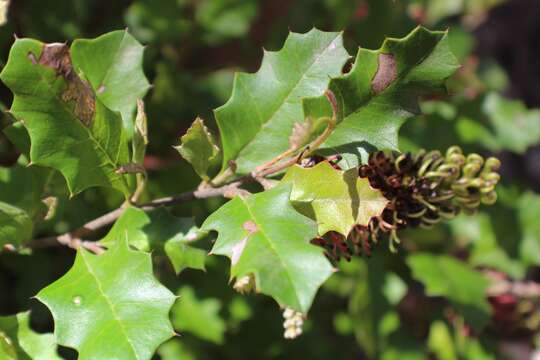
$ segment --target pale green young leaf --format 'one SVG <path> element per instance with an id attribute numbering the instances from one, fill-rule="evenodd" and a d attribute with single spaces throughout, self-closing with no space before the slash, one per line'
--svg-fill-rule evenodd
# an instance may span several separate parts
<path id="1" fill-rule="evenodd" d="M 323 235 L 329 231 L 336 231 L 346 236 L 355 225 L 368 225 L 370 219 L 381 214 L 388 202 L 379 190 L 373 189 L 369 184 L 369 180 L 358 177 L 358 169 L 354 168 L 347 171 L 335 170 L 328 162 L 324 161 L 310 168 L 304 168 L 297 166 L 290 167 L 281 182 L 292 184 L 291 200 L 296 209 L 317 222 L 319 235 Z"/>
<path id="2" fill-rule="evenodd" d="M 204 124 L 203 120 L 201 118 L 197 118 L 186 132 L 186 134 L 181 137 L 181 144 L 175 147 L 182 157 L 188 161 L 193 167 L 196 173 L 204 180 L 209 180 L 208 172 L 209 168 L 219 160 L 220 150 L 215 141 L 213 136 Z"/>
<path id="3" fill-rule="evenodd" d="M 33 331 L 30 327 L 30 312 L 24 312 L 16 315 L 0 317 L 0 359 L 11 360 L 59 360 L 63 359 L 56 352 L 57 348 L 53 334 L 40 334 Z"/>
<path id="4" fill-rule="evenodd" d="M 318 289 L 333 272 L 332 266 L 323 254 L 323 249 L 308 242 L 317 235 L 317 226 L 315 222 L 295 211 L 289 200 L 292 185 L 284 184 L 264 192 L 252 195 L 246 198 L 237 197 L 225 204 L 207 218 L 202 227 L 203 230 L 216 230 L 219 234 L 211 253 L 228 256 L 231 260 L 231 277 L 236 278 L 253 275 L 256 283 L 256 290 L 272 297 L 281 305 L 306 313 L 309 308 Z"/>
<path id="5" fill-rule="evenodd" d="M 149 213 L 135 207 L 127 207 L 109 232 L 100 242 L 103 246 L 110 247 L 127 237 L 130 245 L 142 251 L 157 251 L 166 254 L 178 275 L 185 268 L 204 270 L 207 253 L 202 249 L 191 246 L 191 244 L 205 234 L 197 229 L 192 218 L 180 218 L 173 215 L 166 209 L 161 208 Z"/>
<path id="6" fill-rule="evenodd" d="M 224 320 L 220 317 L 219 313 L 221 306 L 221 302 L 217 299 L 212 298 L 198 299 L 191 287 L 182 287 L 177 294 L 179 299 L 173 307 L 171 311 L 171 317 L 174 328 L 181 334 L 184 332 L 189 332 L 202 339 L 208 341 L 218 344 L 223 344 L 226 327 Z"/>
<path id="7" fill-rule="evenodd" d="M 58 344 L 76 349 L 80 360 L 89 359 L 151 359 L 156 349 L 160 344 L 174 335 L 173 329 L 168 316 L 176 297 L 156 280 L 153 274 L 150 254 L 130 249 L 126 237 L 101 255 L 95 255 L 83 249 L 78 250 L 73 267 L 60 279 L 40 291 L 36 297 L 48 307 L 53 316 L 55 324 L 54 333 Z"/>
<path id="8" fill-rule="evenodd" d="M 485 276 L 471 268 L 469 265 L 452 257 L 443 255 L 435 255 L 424 253 L 417 253 L 407 257 L 407 262 L 412 271 L 412 274 L 414 278 L 424 284 L 426 293 L 430 296 L 442 296 L 448 299 L 462 314 L 468 324 L 478 331 L 489 321 L 491 309 L 489 304 L 486 299 L 486 292 L 489 285 L 489 281 Z"/>
<path id="9" fill-rule="evenodd" d="M 288 149 L 290 145 L 288 139 L 292 132 L 295 123 L 303 122 L 305 118 L 302 109 L 301 98 L 323 95 L 331 78 L 339 75 L 344 64 L 349 56 L 344 48 L 341 33 L 324 32 L 314 29 L 305 34 L 291 33 L 280 51 L 276 52 L 265 51 L 263 60 L 259 70 L 256 74 L 238 73 L 235 76 L 232 95 L 226 104 L 216 109 L 215 114 L 220 131 L 223 150 L 223 168 L 226 168 L 231 160 L 235 160 L 238 173 L 244 174 Z"/>
<path id="10" fill-rule="evenodd" d="M 33 164 L 51 167 L 60 171 L 66 179 L 70 192 L 75 194 L 89 187 L 96 186 L 112 187 L 124 193 L 126 197 L 130 195 L 132 188 L 129 176 L 125 176 L 116 172 L 119 167 L 129 162 L 129 150 L 126 136 L 120 116 L 106 107 L 95 95 L 84 79 L 80 78 L 73 69 L 67 46 L 63 44 L 46 44 L 30 39 L 18 39 L 12 46 L 7 64 L 0 75 L 1 80 L 7 85 L 14 94 L 14 100 L 10 112 L 25 125 L 31 140 L 30 159 Z"/>
<path id="11" fill-rule="evenodd" d="M 434 32 L 419 27 L 402 39 L 387 38 L 379 50 L 359 49 L 353 68 L 350 72 L 340 77 L 334 78 L 330 81 L 329 88 L 335 96 L 338 106 L 338 127 L 321 147 L 324 151 L 332 153 L 338 152 L 343 153 L 349 167 L 355 166 L 360 162 L 365 162 L 369 153 L 376 149 L 398 149 L 398 131 L 404 121 L 418 113 L 418 97 L 424 94 L 438 92 L 444 89 L 444 80 L 454 73 L 459 66 L 455 57 L 450 51 L 446 32 Z M 326 97 L 304 99 L 303 103 L 305 114 L 312 118 L 328 117 L 332 116 L 332 110 Z"/>
<path id="12" fill-rule="evenodd" d="M 132 36 L 125 30 L 119 30 L 105 34 L 94 39 L 76 39 L 71 48 L 71 54 L 76 70 L 82 72 L 92 87 L 97 97 L 110 109 L 121 113 L 124 126 L 130 137 L 133 133 L 133 116 L 137 100 L 143 98 L 150 87 L 149 83 L 143 72 L 143 55 L 144 47 Z"/>

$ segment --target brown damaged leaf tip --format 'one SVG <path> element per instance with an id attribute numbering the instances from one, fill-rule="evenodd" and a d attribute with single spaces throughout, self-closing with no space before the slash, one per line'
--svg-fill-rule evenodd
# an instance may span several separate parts
<path id="1" fill-rule="evenodd" d="M 67 87 L 62 94 L 62 100 L 66 102 L 73 101 L 75 105 L 74 112 L 77 117 L 86 127 L 91 124 L 95 111 L 95 97 L 93 91 L 87 82 L 79 77 L 73 70 L 68 44 L 62 43 L 44 44 L 41 55 L 37 63 L 40 65 L 54 69 L 58 76 L 63 76 L 67 83 Z M 36 60 L 34 55 L 30 53 L 28 58 L 35 64 Z"/>
<path id="2" fill-rule="evenodd" d="M 378 67 L 377 72 L 374 77 L 372 81 L 372 90 L 377 94 L 381 92 L 387 88 L 396 79 L 397 75 L 397 65 L 393 55 L 391 54 L 379 54 L 378 59 Z"/>

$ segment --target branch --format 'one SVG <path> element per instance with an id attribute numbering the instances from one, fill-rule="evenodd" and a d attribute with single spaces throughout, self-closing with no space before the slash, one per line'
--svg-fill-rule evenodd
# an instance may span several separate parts
<path id="1" fill-rule="evenodd" d="M 103 251 L 102 247 L 96 243 L 91 241 L 84 241 L 80 239 L 85 237 L 102 228 L 111 224 L 122 215 L 126 206 L 122 206 L 93 220 L 89 221 L 81 227 L 77 229 L 67 233 L 55 236 L 36 239 L 27 245 L 34 249 L 51 247 L 63 245 L 75 249 L 82 247 L 87 249 L 95 253 L 99 253 Z M 203 199 L 222 196 L 227 197 L 231 197 L 243 193 L 242 189 L 238 189 L 240 185 L 251 180 L 251 178 L 244 178 L 232 183 L 217 188 L 201 186 L 196 190 L 172 196 L 156 199 L 138 206 L 138 208 L 144 211 L 149 212 L 161 207 L 174 205 L 197 199 Z"/>

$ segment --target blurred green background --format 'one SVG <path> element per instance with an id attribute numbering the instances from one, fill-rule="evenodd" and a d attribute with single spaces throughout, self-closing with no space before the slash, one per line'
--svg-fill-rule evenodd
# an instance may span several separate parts
<path id="1" fill-rule="evenodd" d="M 468 270 L 524 285 L 540 283 L 540 177 L 540 109 L 540 39 L 540 3 L 536 0 L 202 0 L 47 0 L 15 0 L 10 3 L 6 22 L 0 29 L 0 66 L 4 65 L 14 35 L 53 43 L 95 37 L 106 32 L 126 27 L 146 48 L 144 69 L 153 86 L 145 100 L 149 121 L 150 145 L 145 164 L 151 180 L 142 200 L 175 194 L 195 188 L 200 180 L 173 148 L 198 114 L 215 130 L 212 110 L 229 99 L 234 71 L 257 71 L 264 49 L 279 50 L 289 31 L 305 32 L 314 27 L 329 31 L 344 30 L 346 46 L 352 55 L 360 47 L 378 48 L 385 37 L 402 37 L 419 24 L 438 30 L 449 29 L 452 49 L 463 66 L 448 83 L 449 93 L 446 98 L 425 98 L 421 105 L 424 115 L 408 121 L 402 130 L 401 147 L 404 152 L 421 148 L 443 150 L 454 144 L 483 155 L 496 154 L 503 162 L 498 204 L 473 217 L 462 217 L 430 230 L 412 230 L 402 235 L 403 247 L 396 256 L 381 245 L 370 259 L 360 258 L 344 263 L 318 294 L 301 337 L 293 341 L 284 340 L 280 310 L 271 299 L 261 296 L 240 296 L 233 291 L 228 278 L 228 260 L 209 257 L 206 273 L 188 269 L 177 278 L 165 259 L 155 256 L 156 276 L 182 299 L 170 314 L 181 336 L 163 345 L 158 351 L 160 359 L 448 359 L 528 359 L 540 343 L 540 294 L 510 299 L 493 296 L 483 301 L 455 293 L 475 287 L 476 276 L 467 277 L 445 266 L 447 257 L 459 258 Z M 39 331 L 51 331 L 53 321 L 45 308 L 30 297 L 64 273 L 73 263 L 74 252 L 68 249 L 36 250 L 32 256 L 0 253 L 0 316 L 32 309 L 32 326 Z M 91 189 L 70 200 L 60 177 L 52 181 L 50 191 L 60 199 L 56 216 L 40 225 L 37 235 L 44 236 L 71 230 L 121 204 L 120 195 L 101 189 Z M 429 253 L 427 276 L 433 281 L 448 285 L 443 297 L 426 296 L 429 280 L 411 273 L 416 252 Z M 195 217 L 199 223 L 222 202 L 214 199 L 177 206 L 174 213 Z M 0 133 L 0 165 L 4 168 L 16 166 L 19 149 Z M 0 84 L 0 107 L 7 110 L 12 99 L 10 92 Z M 61 348 L 62 355 L 72 359 L 76 352 Z M 12 121 L 5 115 L 0 123 L 3 128 Z"/>

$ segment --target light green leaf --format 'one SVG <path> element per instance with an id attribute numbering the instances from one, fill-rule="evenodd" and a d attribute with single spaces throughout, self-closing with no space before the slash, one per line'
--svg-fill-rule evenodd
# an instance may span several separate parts
<path id="1" fill-rule="evenodd" d="M 31 239 L 33 230 L 33 223 L 27 212 L 22 209 L 0 201 L 0 252 L 3 246 L 8 245 L 19 246 Z"/>
<path id="2" fill-rule="evenodd" d="M 204 41 L 213 44 L 231 38 L 243 36 L 248 32 L 251 22 L 257 14 L 257 0 L 205 0 L 200 2 L 196 8 L 195 17 L 195 21 L 201 26 L 203 30 L 200 34 Z"/>
<path id="3" fill-rule="evenodd" d="M 239 73 L 235 75 L 233 92 L 228 102 L 214 111 L 220 129 L 223 152 L 223 168 L 227 167 L 231 159 L 236 161 L 238 173 L 245 174 L 289 148 L 288 139 L 292 132 L 294 123 L 303 122 L 305 117 L 302 111 L 301 98 L 322 95 L 327 87 L 330 78 L 339 75 L 344 64 L 349 57 L 343 46 L 341 33 L 322 32 L 314 29 L 305 34 L 291 33 L 280 52 L 265 52 L 260 70 L 254 74 Z"/>
<path id="4" fill-rule="evenodd" d="M 181 333 L 185 331 L 193 334 L 202 339 L 218 344 L 223 344 L 226 327 L 224 320 L 218 315 L 221 307 L 221 303 L 218 299 L 210 298 L 202 300 L 197 298 L 192 288 L 188 287 L 184 287 L 179 290 L 178 295 L 179 299 L 172 309 L 171 314 L 172 321 L 175 329 Z"/>
<path id="5" fill-rule="evenodd" d="M 433 255 L 425 253 L 419 253 L 408 256 L 407 263 L 412 270 L 412 274 L 414 278 L 424 284 L 427 295 L 432 296 L 442 296 L 448 299 L 462 314 L 468 324 L 478 331 L 486 324 L 490 316 L 490 306 L 486 299 L 487 295 L 486 292 L 489 282 L 485 276 L 475 271 L 466 264 L 452 257 L 443 255 Z"/>
<path id="6" fill-rule="evenodd" d="M 174 335 L 168 315 L 176 297 L 154 278 L 150 254 L 130 249 L 126 240 L 122 240 L 102 255 L 94 255 L 85 250 L 78 249 L 73 267 L 63 277 L 39 292 L 36 297 L 48 307 L 52 313 L 55 323 L 55 336 L 58 343 L 76 349 L 80 360 L 91 359 L 150 359 L 159 345 Z"/>
<path id="7" fill-rule="evenodd" d="M 491 150 L 500 150 L 505 149 L 520 153 L 524 153 L 529 147 L 540 143 L 540 109 L 536 109 L 528 110 L 524 104 L 520 101 L 513 101 L 505 99 L 497 93 L 492 93 L 487 96 L 483 105 L 483 110 L 489 118 L 490 124 L 493 129 L 498 146 Z"/>
<path id="8" fill-rule="evenodd" d="M 219 235 L 211 253 L 228 256 L 231 260 L 231 277 L 239 278 L 254 274 L 257 290 L 274 298 L 280 305 L 289 307 L 306 314 L 318 288 L 333 272 L 332 267 L 323 254 L 323 249 L 309 243 L 317 234 L 315 222 L 296 212 L 290 203 L 289 198 L 291 189 L 290 185 L 280 185 L 270 190 L 244 198 L 236 197 L 209 216 L 202 226 L 203 230 L 217 230 Z"/>
<path id="9" fill-rule="evenodd" d="M 463 141 L 469 143 L 476 143 L 480 142 L 483 146 L 493 151 L 509 150 L 518 153 L 524 153 L 529 147 L 540 143 L 540 109 L 527 109 L 521 101 L 508 100 L 496 93 L 491 93 L 486 96 L 482 105 L 482 110 L 487 119 L 487 122 L 482 122 L 465 117 L 459 118 L 457 125 L 457 131 Z"/>
<path id="10" fill-rule="evenodd" d="M 129 162 L 130 158 L 127 140 L 120 116 L 106 107 L 96 96 L 86 82 L 76 74 L 72 67 L 67 45 L 61 44 L 44 44 L 32 39 L 17 39 L 11 49 L 9 59 L 0 76 L 1 79 L 15 95 L 11 110 L 16 119 L 22 121 L 29 133 L 31 141 L 30 158 L 33 164 L 47 166 L 57 169 L 65 176 L 71 194 L 75 194 L 91 186 L 99 186 L 112 187 L 124 193 L 126 197 L 130 195 L 132 187 L 129 177 L 115 172 L 120 166 Z"/>
<path id="11" fill-rule="evenodd" d="M 522 260 L 526 265 L 537 266 L 540 264 L 540 223 L 539 219 L 540 215 L 540 196 L 531 192 L 527 192 L 521 196 L 518 203 L 518 217 L 521 227 L 522 239 L 520 243 L 519 250 L 520 256 Z"/>
<path id="12" fill-rule="evenodd" d="M 184 159 L 186 159 L 193 167 L 196 173 L 204 180 L 209 180 L 208 171 L 211 165 L 215 164 L 220 154 L 220 150 L 211 134 L 204 124 L 203 120 L 201 118 L 197 118 L 186 132 L 186 134 L 181 137 L 181 145 L 176 147 L 175 147 Z"/>
<path id="13" fill-rule="evenodd" d="M 162 207 L 149 213 L 135 207 L 128 207 L 115 223 L 109 232 L 100 242 L 103 246 L 110 247 L 127 237 L 130 245 L 142 251 L 151 251 L 155 250 L 166 253 L 178 275 L 185 268 L 204 270 L 207 252 L 189 245 L 204 234 L 197 229 L 192 218 L 178 218 Z"/>
<path id="14" fill-rule="evenodd" d="M 281 182 L 292 183 L 291 202 L 303 214 L 311 218 L 317 222 L 319 235 L 323 235 L 329 231 L 336 231 L 346 236 L 356 224 L 367 225 L 372 217 L 380 215 L 389 201 L 379 191 L 372 188 L 367 179 L 363 179 L 358 176 L 358 169 L 354 168 L 347 171 L 336 170 L 328 162 L 324 161 L 310 168 L 304 168 L 295 165 L 288 170 Z"/>
<path id="15" fill-rule="evenodd" d="M 458 66 L 457 60 L 450 51 L 446 32 L 433 32 L 419 27 L 402 39 L 387 39 L 379 50 L 359 49 L 353 69 L 347 74 L 331 80 L 329 88 L 335 96 L 338 104 L 338 127 L 321 147 L 324 151 L 344 153 L 349 167 L 356 166 L 360 160 L 366 163 L 368 154 L 375 149 L 398 149 L 398 130 L 406 120 L 419 112 L 417 99 L 420 95 L 444 90 L 444 80 L 454 73 Z M 326 97 L 304 99 L 305 114 L 312 118 L 328 117 L 332 116 L 332 110 Z"/>
<path id="16" fill-rule="evenodd" d="M 121 113 L 124 126 L 130 136 L 133 134 L 133 116 L 137 100 L 143 98 L 150 87 L 149 83 L 145 76 L 142 68 L 144 47 L 125 30 L 111 32 L 94 39 L 79 39 L 73 42 L 71 49 L 71 54 L 75 68 L 78 72 L 82 72 L 92 87 L 97 97 L 110 109 Z"/>
<path id="17" fill-rule="evenodd" d="M 428 341 L 428 347 L 431 352 L 436 355 L 437 360 L 458 360 L 458 357 L 457 357 L 453 339 L 449 329 L 445 323 L 439 320 L 432 323 L 430 329 Z"/>
<path id="18" fill-rule="evenodd" d="M 517 279 L 522 278 L 525 273 L 525 267 L 518 261 L 511 258 L 502 246 L 497 242 L 497 235 L 492 225 L 492 221 L 487 214 L 480 213 L 473 216 L 461 216 L 451 221 L 450 226 L 455 237 L 461 239 L 472 242 L 472 247 L 470 256 L 468 260 L 473 266 L 487 266 L 504 272 Z"/>
<path id="19" fill-rule="evenodd" d="M 24 312 L 12 316 L 0 317 L 0 358 L 6 360 L 61 360 L 62 358 L 57 355 L 56 351 L 57 347 L 52 334 L 39 334 L 33 331 L 30 327 L 30 312 Z"/>

